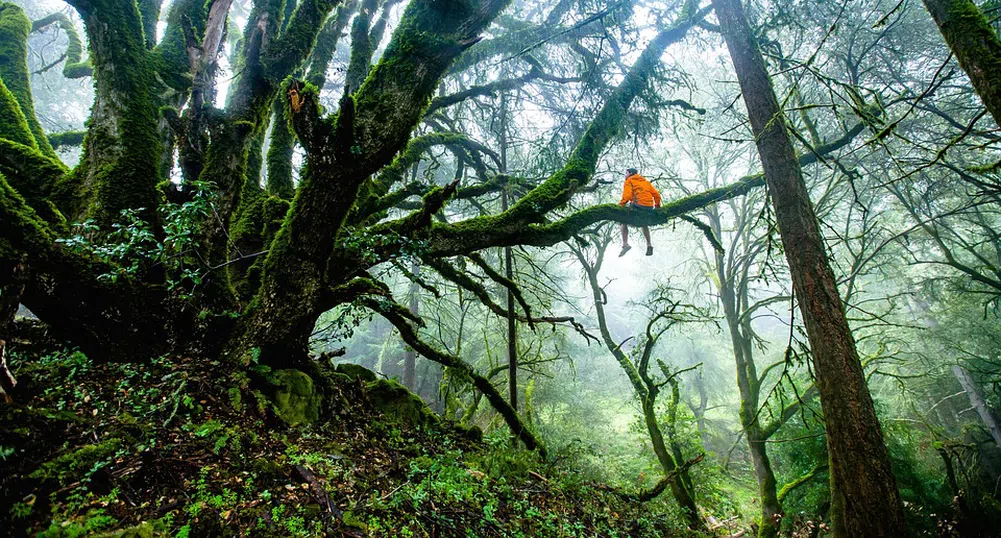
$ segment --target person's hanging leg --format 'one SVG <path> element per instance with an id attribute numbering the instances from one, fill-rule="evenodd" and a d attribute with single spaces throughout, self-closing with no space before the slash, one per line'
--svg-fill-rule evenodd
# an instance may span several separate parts
<path id="1" fill-rule="evenodd" d="M 642 232 L 647 244 L 646 256 L 653 256 L 653 250 L 651 238 L 651 234 L 648 226 L 642 226 Z"/>
<path id="2" fill-rule="evenodd" d="M 622 247 L 618 257 L 624 256 L 632 247 L 628 244 L 628 229 L 625 223 L 621 224 L 621 229 Z"/>

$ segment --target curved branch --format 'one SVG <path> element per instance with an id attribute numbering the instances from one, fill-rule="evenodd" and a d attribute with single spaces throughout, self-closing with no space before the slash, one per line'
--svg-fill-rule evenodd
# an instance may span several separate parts
<path id="1" fill-rule="evenodd" d="M 73 22 L 67 15 L 61 12 L 57 12 L 32 22 L 31 33 L 40 31 L 52 24 L 57 23 L 59 28 L 66 33 L 68 41 L 66 52 L 64 57 L 65 61 L 62 72 L 63 76 L 70 79 L 82 78 L 92 76 L 93 68 L 89 60 L 82 60 L 83 48 L 82 41 Z"/>
<path id="2" fill-rule="evenodd" d="M 431 267 L 443 277 L 464 289 L 474 294 L 480 302 L 496 315 L 505 319 L 512 315 L 508 310 L 495 302 L 486 288 L 445 260 L 438 258 L 426 257 L 421 260 Z M 546 316 L 530 318 L 517 312 L 513 314 L 518 321 L 529 323 L 537 322 L 553 324 L 568 323 L 587 340 L 598 340 L 594 336 L 587 332 L 583 325 L 572 316 Z M 506 364 L 503 368 L 507 368 Z"/>
<path id="3" fill-rule="evenodd" d="M 474 385 L 487 399 L 494 408 L 504 419 L 513 433 L 525 444 L 528 449 L 538 451 L 542 457 L 546 458 L 546 450 L 532 432 L 521 420 L 517 413 L 501 395 L 488 379 L 476 372 L 474 368 L 460 358 L 439 351 L 419 338 L 411 323 L 412 318 L 404 307 L 386 297 L 363 296 L 360 300 L 362 304 L 383 316 L 397 328 L 404 342 L 426 358 L 468 376 Z M 384 290 L 377 295 L 386 295 L 389 290 Z M 374 286 L 374 290 L 379 288 Z"/>

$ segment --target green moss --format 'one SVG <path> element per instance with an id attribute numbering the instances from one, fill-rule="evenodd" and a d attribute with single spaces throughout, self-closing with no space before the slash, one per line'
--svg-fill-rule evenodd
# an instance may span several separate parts
<path id="1" fill-rule="evenodd" d="M 244 409 L 244 405 L 242 401 L 242 395 L 241 390 L 237 387 L 231 387 L 227 392 L 230 401 L 230 405 L 237 411 L 239 412 Z"/>
<path id="2" fill-rule="evenodd" d="M 0 78 L 19 104 L 39 150 L 44 154 L 55 157 L 55 153 L 48 141 L 35 113 L 27 64 L 27 38 L 31 28 L 31 23 L 21 8 L 10 3 L 0 3 Z"/>
<path id="3" fill-rule="evenodd" d="M 291 425 L 307 424 L 318 421 L 322 396 L 316 389 L 312 380 L 308 375 L 298 370 L 291 369 L 274 372 L 273 382 L 278 386 L 272 400 L 274 409 L 279 418 Z"/>
<path id="4" fill-rule="evenodd" d="M 272 109 L 272 123 L 270 144 L 267 155 L 267 178 L 266 189 L 268 193 L 283 199 L 290 200 L 294 193 L 292 162 L 294 150 L 295 138 L 285 112 L 286 107 L 283 106 L 283 100 L 276 99 Z"/>
<path id="5" fill-rule="evenodd" d="M 190 63 L 184 35 L 184 25 L 189 23 L 195 36 L 204 36 L 204 27 L 208 12 L 207 7 L 209 3 L 205 0 L 181 0 L 173 2 L 167 16 L 167 30 L 161 42 L 155 47 L 150 55 L 150 59 L 160 78 L 168 87 L 180 92 L 185 92 L 190 88 L 192 80 L 190 74 Z"/>
<path id="6" fill-rule="evenodd" d="M 79 146 L 83 144 L 86 133 L 86 131 L 65 131 L 67 132 L 48 134 L 48 140 L 53 149 L 57 149 L 63 146 Z"/>
<path id="7" fill-rule="evenodd" d="M 362 0 L 362 6 L 354 20 L 351 32 L 351 51 L 349 64 L 346 76 L 346 85 L 352 92 L 360 88 L 369 71 L 374 48 L 369 36 L 369 31 L 372 13 L 378 4 L 373 0 Z"/>
<path id="8" fill-rule="evenodd" d="M 368 532 L 368 527 L 364 521 L 360 518 L 350 511 L 343 512 L 342 520 L 343 524 L 348 527 L 358 529 L 366 533 Z"/>
<path id="9" fill-rule="evenodd" d="M 332 59 L 337 45 L 354 9 L 354 1 L 349 4 L 339 5 L 336 11 L 328 20 L 317 37 L 316 43 L 311 54 L 306 82 L 322 89 L 326 80 L 326 70 Z"/>
<path id="10" fill-rule="evenodd" d="M 29 477 L 43 480 L 54 480 L 64 483 L 76 481 L 83 477 L 100 462 L 112 458 L 123 445 L 123 441 L 118 438 L 112 438 L 97 444 L 87 445 L 68 453 L 61 455 L 54 459 L 44 463 L 37 469 L 31 473 Z"/>
<path id="11" fill-rule="evenodd" d="M 160 137 L 157 128 L 159 117 L 153 94 L 158 86 L 146 50 L 140 14 L 136 3 L 113 0 L 90 0 L 91 8 L 83 12 L 93 62 L 96 100 L 89 124 L 85 152 L 81 162 L 86 168 L 85 186 L 91 189 L 96 203 L 89 209 L 99 224 L 106 227 L 117 221 L 122 210 L 144 208 L 140 215 L 149 222 L 157 221 L 155 209 L 160 203 L 156 189 L 161 153 Z"/>
<path id="12" fill-rule="evenodd" d="M 27 120 L 14 95 L 8 89 L 1 78 L 0 80 L 0 139 L 8 140 L 37 150 L 37 144 L 28 124 Z"/>
<path id="13" fill-rule="evenodd" d="M 152 522 L 143 522 L 135 526 L 107 533 L 95 535 L 94 538 L 153 538 L 170 536 L 165 525 L 159 520 Z"/>
<path id="14" fill-rule="evenodd" d="M 346 375 L 351 379 L 355 379 L 359 378 L 366 382 L 373 382 L 377 380 L 377 375 L 370 370 L 359 365 L 351 363 L 341 363 L 334 368 L 335 372 Z"/>
<path id="15" fill-rule="evenodd" d="M 281 35 L 267 48 L 263 61 L 265 68 L 265 78 L 276 85 L 301 67 L 312 49 L 328 15 L 338 2 L 334 0 L 304 0 L 297 5 Z"/>
<path id="16" fill-rule="evenodd" d="M 367 384 L 368 394 L 374 406 L 382 412 L 386 420 L 390 422 L 415 426 L 425 426 L 438 423 L 439 419 L 421 399 L 402 385 L 394 381 L 383 379 L 378 379 Z"/>

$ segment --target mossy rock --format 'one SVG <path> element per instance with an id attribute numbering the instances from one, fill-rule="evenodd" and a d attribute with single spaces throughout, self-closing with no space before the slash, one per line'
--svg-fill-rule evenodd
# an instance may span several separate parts
<path id="1" fill-rule="evenodd" d="M 298 370 L 290 369 L 274 372 L 273 381 L 277 388 L 272 399 L 273 407 L 276 413 L 282 420 L 291 425 L 309 424 L 318 420 L 322 399 L 322 395 L 317 391 L 312 379 L 306 374 Z"/>
<path id="2" fill-rule="evenodd" d="M 366 382 L 375 382 L 379 377 L 372 371 L 359 365 L 351 363 L 340 363 L 334 368 L 334 372 L 346 375 L 351 379 L 360 378 Z"/>
<path id="3" fill-rule="evenodd" d="M 424 426 L 439 423 L 439 419 L 425 403 L 425 402 L 402 385 L 394 381 L 383 379 L 378 379 L 367 384 L 368 394 L 375 408 L 381 411 L 388 422 L 418 426 Z"/>
<path id="4" fill-rule="evenodd" d="M 112 458 L 124 442 L 118 438 L 112 438 L 98 444 L 86 445 L 72 452 L 67 453 L 43 464 L 30 475 L 29 477 L 44 480 L 56 480 L 63 483 L 72 482 L 80 479 L 100 461 Z"/>
<path id="5" fill-rule="evenodd" d="M 483 440 L 483 431 L 478 425 L 466 426 L 457 424 L 456 428 L 461 434 L 465 438 L 476 443 L 481 443 Z"/>

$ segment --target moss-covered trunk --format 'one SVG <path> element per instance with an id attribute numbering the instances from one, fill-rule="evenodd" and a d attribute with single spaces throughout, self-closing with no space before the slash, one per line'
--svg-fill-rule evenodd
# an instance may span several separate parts
<path id="1" fill-rule="evenodd" d="M 22 9 L 12 4 L 0 3 L 0 78 L 16 100 L 22 111 L 39 150 L 44 154 L 52 158 L 56 156 L 35 114 L 27 66 L 27 38 L 32 26 Z"/>
<path id="2" fill-rule="evenodd" d="M 780 234 L 790 269 L 794 288 L 807 329 L 825 420 L 832 473 L 832 494 L 843 509 L 835 526 L 836 537 L 898 537 L 906 527 L 902 508 L 879 423 L 827 255 L 818 224 L 786 126 L 784 116 L 775 96 L 768 73 L 739 0 L 712 0 L 737 74 L 771 195 Z"/>
<path id="3" fill-rule="evenodd" d="M 262 285 L 253 303 L 253 312 L 244 323 L 237 348 L 249 341 L 284 356 L 301 355 L 316 319 L 328 305 L 325 291 L 355 276 L 362 268 L 329 261 L 340 238 L 344 220 L 354 203 L 359 187 L 366 179 L 388 163 L 403 148 L 448 67 L 508 3 L 504 0 L 468 1 L 457 4 L 410 3 L 385 54 L 353 98 L 345 98 L 336 118 L 319 118 L 317 92 L 297 85 L 283 97 L 293 112 L 293 125 L 307 153 L 305 168 L 292 208 L 265 261 Z"/>
<path id="4" fill-rule="evenodd" d="M 122 210 L 136 210 L 145 221 L 155 224 L 158 199 L 155 187 L 159 179 L 160 139 L 157 129 L 158 115 L 153 92 L 157 86 L 152 65 L 146 53 L 146 42 L 141 15 L 135 0 L 89 0 L 71 2 L 83 18 L 88 36 L 90 56 L 94 69 L 95 101 L 89 121 L 84 153 L 78 174 L 87 204 L 79 208 L 73 217 L 92 216 L 105 228 L 118 221 Z"/>
<path id="5" fill-rule="evenodd" d="M 1001 42 L 984 13 L 972 0 L 923 0 L 949 47 L 973 84 L 974 88 L 997 124 L 1001 126 Z"/>
<path id="6" fill-rule="evenodd" d="M 734 278 L 729 278 L 723 251 L 717 250 L 715 254 L 715 269 L 721 301 L 734 355 L 740 399 L 739 417 L 744 431 L 759 487 L 761 512 L 758 533 L 758 538 L 774 538 L 778 533 L 783 512 L 777 494 L 777 481 L 767 453 L 767 437 L 762 429 L 759 410 L 761 384 L 757 376 L 750 336 L 749 317 L 738 314 L 738 306 L 747 303 L 747 287 L 741 284 L 739 292 Z M 722 227 L 717 213 L 710 216 L 710 225 L 716 237 L 721 237 Z"/>

